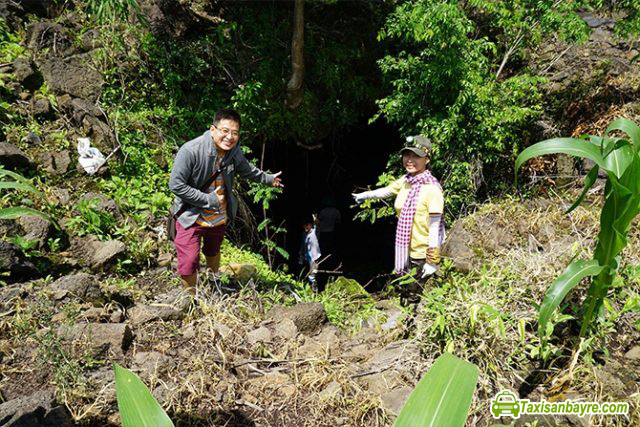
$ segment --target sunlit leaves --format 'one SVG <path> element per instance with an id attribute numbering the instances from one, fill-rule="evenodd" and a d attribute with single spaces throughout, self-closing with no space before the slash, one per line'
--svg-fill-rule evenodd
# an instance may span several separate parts
<path id="1" fill-rule="evenodd" d="M 516 160 L 516 168 L 520 167 L 530 158 L 541 155 L 555 153 L 563 153 L 590 159 L 607 173 L 608 179 L 604 192 L 605 202 L 601 212 L 600 227 L 593 260 L 587 262 L 582 260 L 572 263 L 562 275 L 558 277 L 548 290 L 540 309 L 539 320 L 539 333 L 543 336 L 550 317 L 568 293 L 572 289 L 586 276 L 596 276 L 590 285 L 582 309 L 582 321 L 580 333 L 582 337 L 592 328 L 596 315 L 600 310 L 609 289 L 613 284 L 618 271 L 620 255 L 627 243 L 627 237 L 631 223 L 640 211 L 640 158 L 638 154 L 640 147 L 640 128 L 629 119 L 619 118 L 611 123 L 602 137 L 590 136 L 584 139 L 558 138 L 540 142 L 524 150 Z M 584 190 L 569 210 L 573 210 L 584 197 L 585 193 L 597 178 L 598 168 L 594 168 L 587 177 Z M 611 136 L 612 131 L 622 132 L 628 139 Z"/>

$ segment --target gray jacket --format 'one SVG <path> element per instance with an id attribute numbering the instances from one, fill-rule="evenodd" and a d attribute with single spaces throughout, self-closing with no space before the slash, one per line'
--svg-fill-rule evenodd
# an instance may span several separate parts
<path id="1" fill-rule="evenodd" d="M 208 129 L 204 134 L 184 144 L 177 153 L 169 180 L 169 188 L 176 197 L 173 202 L 173 212 L 178 212 L 185 204 L 190 205 L 181 214 L 178 219 L 181 225 L 186 228 L 195 223 L 204 208 L 211 209 L 220 209 L 219 200 L 215 194 L 202 192 L 201 189 L 214 174 L 214 166 L 218 156 L 210 131 Z M 227 225 L 232 223 L 238 208 L 238 203 L 232 192 L 234 175 L 236 172 L 241 177 L 265 184 L 271 184 L 274 179 L 274 175 L 266 173 L 249 163 L 240 149 L 239 144 L 225 154 L 222 163 L 222 174 L 227 205 Z"/>

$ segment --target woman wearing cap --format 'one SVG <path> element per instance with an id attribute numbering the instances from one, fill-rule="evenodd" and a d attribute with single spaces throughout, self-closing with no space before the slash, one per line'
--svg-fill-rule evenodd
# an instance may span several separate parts
<path id="1" fill-rule="evenodd" d="M 404 275 L 411 267 L 417 267 L 420 278 L 424 279 L 434 273 L 440 260 L 440 248 L 445 236 L 444 229 L 444 222 L 442 218 L 444 203 L 442 188 L 436 178 L 432 176 L 427 168 L 430 159 L 431 143 L 427 137 L 421 136 L 407 137 L 407 145 L 401 151 L 403 165 L 407 174 L 393 182 L 389 186 L 366 192 L 352 194 L 357 204 L 367 199 L 395 197 L 394 207 L 399 217 L 395 237 L 395 273 Z"/>

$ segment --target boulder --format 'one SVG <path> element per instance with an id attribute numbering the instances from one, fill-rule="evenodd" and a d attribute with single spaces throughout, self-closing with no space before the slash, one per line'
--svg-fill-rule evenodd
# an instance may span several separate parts
<path id="1" fill-rule="evenodd" d="M 69 151 L 65 150 L 60 152 L 47 152 L 37 153 L 35 162 L 47 172 L 53 175 L 61 175 L 67 172 L 71 163 L 71 156 Z"/>
<path id="2" fill-rule="evenodd" d="M 31 24 L 27 27 L 26 42 L 27 48 L 33 51 L 40 51 L 47 48 L 47 55 L 49 57 L 71 53 L 72 49 L 72 38 L 67 31 L 62 25 L 49 22 L 36 22 Z M 43 66 L 40 63 L 38 65 Z"/>
<path id="3" fill-rule="evenodd" d="M 320 303 L 301 303 L 291 307 L 287 307 L 280 305 L 274 306 L 269 312 L 267 318 L 276 320 L 289 319 L 293 321 L 299 332 L 306 334 L 312 334 L 318 331 L 327 320 L 324 306 Z"/>
<path id="4" fill-rule="evenodd" d="M 20 168 L 28 168 L 31 162 L 30 161 L 24 152 L 14 145 L 6 142 L 0 142 L 0 165 L 1 167 L 13 170 Z"/>
<path id="5" fill-rule="evenodd" d="M 383 395 L 392 389 L 402 385 L 402 376 L 396 371 L 391 369 L 383 372 L 379 372 L 359 378 L 359 382 L 364 385 L 365 385 L 369 392 L 381 395 Z"/>
<path id="6" fill-rule="evenodd" d="M 85 116 L 88 115 L 95 117 L 102 117 L 103 113 L 97 105 L 86 100 L 78 98 L 70 100 L 70 106 L 72 111 L 73 119 L 78 125 L 81 125 Z"/>
<path id="7" fill-rule="evenodd" d="M 15 279 L 22 280 L 39 277 L 40 274 L 35 265 L 31 261 L 27 260 L 23 253 L 17 246 L 5 241 L 0 240 L 0 272 L 5 273 L 9 273 L 9 278 L 15 280 Z"/>
<path id="8" fill-rule="evenodd" d="M 0 421 L 4 427 L 35 427 L 44 426 L 71 427 L 75 426 L 73 419 L 65 407 L 62 405 L 56 405 L 55 395 L 53 390 L 41 390 L 30 395 L 14 399 L 0 404 Z"/>
<path id="9" fill-rule="evenodd" d="M 640 360 L 640 346 L 635 346 L 632 348 L 627 352 L 626 352 L 624 357 L 627 359 L 634 360 Z"/>
<path id="10" fill-rule="evenodd" d="M 214 323 L 213 328 L 220 337 L 224 340 L 228 338 L 232 333 L 233 332 L 231 328 L 222 323 Z"/>
<path id="11" fill-rule="evenodd" d="M 51 107 L 49 101 L 45 98 L 37 98 L 32 100 L 31 107 L 32 114 L 36 117 L 45 117 L 50 115 L 51 111 Z"/>
<path id="12" fill-rule="evenodd" d="M 51 188 L 50 197 L 47 199 L 50 203 L 58 205 L 68 205 L 71 201 L 71 195 L 69 190 L 61 188 L 55 187 Z"/>
<path id="13" fill-rule="evenodd" d="M 473 260 L 474 254 L 468 244 L 472 239 L 471 233 L 465 230 L 462 222 L 457 221 L 449 233 L 445 242 L 442 248 L 442 255 L 451 259 L 453 262 L 456 269 L 462 272 L 469 272 L 473 267 Z"/>
<path id="14" fill-rule="evenodd" d="M 133 339 L 133 335 L 129 326 L 123 323 L 116 324 L 112 323 L 79 323 L 72 326 L 61 326 L 58 330 L 58 335 L 63 339 L 69 341 L 78 341 L 85 342 L 93 349 L 98 351 L 102 354 L 107 353 L 111 353 L 117 356 L 122 356 L 128 349 Z"/>
<path id="15" fill-rule="evenodd" d="M 269 329 L 263 326 L 248 333 L 247 334 L 246 340 L 250 345 L 254 345 L 260 342 L 264 343 L 272 341 L 272 335 Z"/>
<path id="16" fill-rule="evenodd" d="M 165 293 L 161 294 L 154 298 L 154 303 L 171 306 L 177 310 L 181 312 L 187 312 L 192 306 L 193 299 L 191 294 L 183 289 L 176 287 Z"/>
<path id="17" fill-rule="evenodd" d="M 111 263 L 126 251 L 126 245 L 118 240 L 101 241 L 96 236 L 90 235 L 83 238 L 77 238 L 72 241 L 70 250 L 73 258 L 79 261 L 81 265 L 87 266 L 93 269 L 99 269 L 106 266 Z"/>
<path id="18" fill-rule="evenodd" d="M 134 355 L 133 362 L 133 366 L 144 378 L 160 371 L 164 371 L 171 363 L 171 358 L 161 353 L 154 351 L 149 352 L 138 352 Z"/>
<path id="19" fill-rule="evenodd" d="M 11 219 L 0 219 L 0 236 L 15 236 L 21 233 L 21 229 L 15 220 Z"/>
<path id="20" fill-rule="evenodd" d="M 66 93 L 72 96 L 89 100 L 95 102 L 101 93 L 104 82 L 100 73 L 93 68 L 90 64 L 89 58 L 83 55 L 77 55 L 66 58 L 53 58 L 46 60 L 42 63 L 40 68 L 44 78 L 48 85 L 54 93 Z"/>
<path id="21" fill-rule="evenodd" d="M 106 300 L 101 290 L 96 276 L 86 273 L 77 273 L 62 277 L 51 284 L 54 299 L 60 301 L 71 298 L 78 298 L 86 302 L 97 305 L 102 305 Z"/>
<path id="22" fill-rule="evenodd" d="M 98 149 L 107 157 L 111 152 L 118 145 L 113 131 L 105 122 L 98 118 L 87 114 L 82 118 L 82 129 L 87 136 L 91 138 L 92 144 L 94 146 Z"/>
<path id="23" fill-rule="evenodd" d="M 169 305 L 161 304 L 140 304 L 133 307 L 128 313 L 131 325 L 137 327 L 153 321 L 161 321 L 180 320 L 184 318 L 185 314 Z"/>
<path id="24" fill-rule="evenodd" d="M 418 346 L 413 342 L 409 340 L 401 340 L 390 343 L 380 350 L 377 350 L 369 360 L 363 364 L 359 370 L 354 373 L 354 377 L 360 379 L 360 381 L 367 382 L 367 377 L 384 372 L 388 375 L 393 375 L 393 371 L 395 371 L 405 378 L 413 378 L 420 369 L 421 360 Z"/>
<path id="25" fill-rule="evenodd" d="M 23 215 L 17 221 L 26 234 L 24 237 L 25 239 L 38 242 L 37 245 L 38 249 L 43 248 L 46 244 L 52 230 L 52 223 L 48 220 L 40 217 L 29 215 Z"/>
<path id="26" fill-rule="evenodd" d="M 382 407 L 393 414 L 398 415 L 409 397 L 413 389 L 409 386 L 405 386 L 398 389 L 387 392 L 382 395 L 381 398 Z"/>
<path id="27" fill-rule="evenodd" d="M 12 310 L 16 301 L 20 299 L 25 299 L 29 294 L 27 284 L 18 283 L 13 285 L 8 285 L 0 287 L 0 312 L 6 312 Z"/>
<path id="28" fill-rule="evenodd" d="M 96 29 L 91 29 L 83 34 L 82 39 L 82 50 L 89 51 L 103 46 L 100 36 L 100 32 Z"/>
<path id="29" fill-rule="evenodd" d="M 13 61 L 14 74 L 16 78 L 22 85 L 26 89 L 32 92 L 38 89 L 42 85 L 43 81 L 41 74 L 34 69 L 31 59 L 26 57 L 19 57 Z"/>
<path id="30" fill-rule="evenodd" d="M 41 138 L 35 133 L 33 132 L 29 132 L 23 139 L 23 141 L 31 145 L 40 145 L 42 142 Z"/>
<path id="31" fill-rule="evenodd" d="M 310 337 L 306 337 L 303 345 L 298 348 L 298 358 L 322 358 L 328 355 L 327 347 L 321 343 L 314 339 Z"/>
<path id="32" fill-rule="evenodd" d="M 298 333 L 298 330 L 294 322 L 290 319 L 284 319 L 277 323 L 274 327 L 274 337 L 284 340 L 292 340 L 296 338 Z"/>

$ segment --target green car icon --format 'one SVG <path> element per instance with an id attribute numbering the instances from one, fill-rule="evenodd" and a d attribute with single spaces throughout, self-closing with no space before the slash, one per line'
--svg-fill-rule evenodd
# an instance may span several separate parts
<path id="1" fill-rule="evenodd" d="M 517 419 L 519 416 L 519 405 L 518 400 L 514 394 L 506 390 L 496 395 L 494 399 L 492 400 L 491 411 L 495 419 L 503 415 L 507 415 Z"/>

